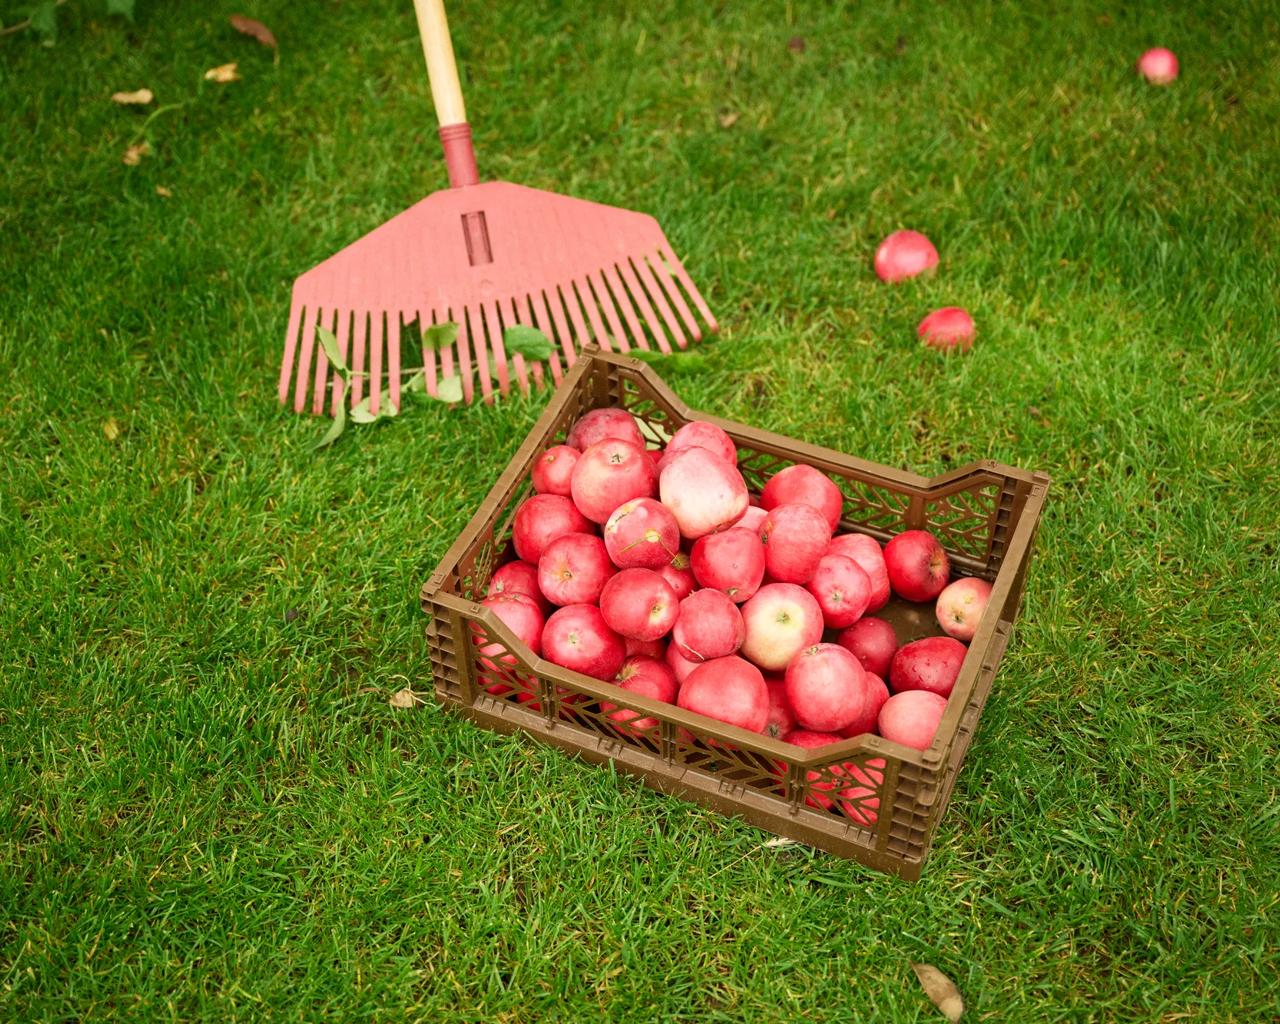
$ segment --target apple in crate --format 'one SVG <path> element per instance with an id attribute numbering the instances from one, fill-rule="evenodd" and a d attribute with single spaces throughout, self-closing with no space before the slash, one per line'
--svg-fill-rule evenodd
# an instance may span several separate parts
<path id="1" fill-rule="evenodd" d="M 833 629 L 841 629 L 852 625 L 863 615 L 870 601 L 872 586 L 870 579 L 858 564 L 846 556 L 827 554 L 820 559 L 818 566 L 806 587 L 816 599 L 823 614 L 825 625 Z"/>
<path id="2" fill-rule="evenodd" d="M 604 524 L 619 506 L 635 498 L 650 497 L 656 493 L 656 478 L 653 466 L 643 447 L 615 438 L 607 438 L 584 450 L 574 468 L 571 480 L 572 500 L 585 517 L 595 523 Z"/>
<path id="3" fill-rule="evenodd" d="M 592 410 L 580 417 L 569 430 L 565 444 L 581 452 L 607 438 L 617 438 L 631 443 L 643 449 L 645 442 L 634 417 L 624 409 L 613 407 Z"/>
<path id="4" fill-rule="evenodd" d="M 815 599 L 803 587 L 785 583 L 771 583 L 763 586 L 741 609 L 746 632 L 741 651 L 744 656 L 766 671 L 781 672 L 798 652 L 821 641 L 823 629 L 822 613 Z"/>
<path id="5" fill-rule="evenodd" d="M 617 506 L 605 523 L 603 535 L 610 558 L 620 569 L 633 568 L 659 569 L 670 562 L 679 551 L 681 539 L 678 525 L 670 510 L 652 498 L 637 498 Z"/>
<path id="6" fill-rule="evenodd" d="M 883 782 L 885 763 L 883 757 L 867 760 L 864 766 L 854 762 L 846 762 L 845 767 L 852 784 L 841 792 L 841 810 L 856 823 L 869 826 L 877 822 L 880 803 L 877 793 Z"/>
<path id="7" fill-rule="evenodd" d="M 913 690 L 893 694 L 881 708 L 878 724 L 881 737 L 918 750 L 925 750 L 931 745 L 946 708 L 947 700 L 935 693 L 922 690 Z"/>
<path id="8" fill-rule="evenodd" d="M 678 683 L 670 668 L 660 661 L 641 656 L 627 658 L 612 681 L 621 688 L 658 701 L 674 704 L 678 690 Z M 643 716 L 638 712 L 631 709 L 619 707 L 616 703 L 601 701 L 600 708 L 624 735 L 634 735 L 655 728 L 659 721 L 651 716 Z"/>
<path id="9" fill-rule="evenodd" d="M 535 463 L 531 473 L 533 487 L 539 493 L 571 496 L 571 481 L 573 470 L 580 456 L 580 451 L 564 444 L 548 449 Z"/>
<path id="10" fill-rule="evenodd" d="M 559 609 L 548 618 L 542 632 L 542 649 L 543 657 L 563 667 L 603 680 L 612 679 L 620 669 L 625 659 L 625 645 L 622 637 L 609 628 L 598 607 L 588 604 L 574 604 Z"/>
<path id="11" fill-rule="evenodd" d="M 767 736 L 780 739 L 797 728 L 797 724 L 786 695 L 784 678 L 766 675 L 765 680 L 769 698 L 769 713 L 764 732 Z"/>
<path id="12" fill-rule="evenodd" d="M 867 702 L 863 705 L 861 714 L 839 732 L 842 737 L 849 738 L 869 733 L 873 734 L 878 732 L 878 724 L 879 712 L 890 695 L 887 685 L 881 677 L 868 671 L 864 671 L 863 679 L 865 691 L 868 697 Z"/>
<path id="13" fill-rule="evenodd" d="M 542 652 L 543 615 L 537 604 L 526 595 L 517 593 L 502 593 L 488 596 L 480 603 L 482 607 L 487 608 L 527 646 L 535 657 Z M 520 677 L 518 682 L 525 683 L 524 687 L 510 685 L 507 681 L 496 678 L 496 673 L 501 669 L 513 670 L 516 666 L 516 659 L 498 638 L 488 639 L 481 625 L 472 623 L 477 645 L 476 651 L 480 669 L 478 683 L 489 693 L 500 696 L 519 690 L 517 699 L 523 703 L 533 698 L 533 682 Z"/>
<path id="14" fill-rule="evenodd" d="M 894 536 L 884 548 L 884 557 L 892 590 L 908 601 L 921 602 L 934 600 L 946 586 L 950 575 L 949 558 L 939 542 L 932 534 L 923 530 L 909 530 Z"/>
<path id="15" fill-rule="evenodd" d="M 662 639 L 645 641 L 624 637 L 626 654 L 628 658 L 635 656 L 643 656 L 661 660 L 665 659 L 667 645 Z"/>
<path id="16" fill-rule="evenodd" d="M 826 554 L 833 555 L 837 554 L 850 558 L 859 565 L 868 576 L 873 590 L 866 610 L 873 613 L 884 607 L 892 594 L 883 552 L 878 542 L 873 538 L 864 534 L 850 533 L 833 537 Z"/>
<path id="17" fill-rule="evenodd" d="M 758 534 L 759 529 L 767 516 L 767 511 L 756 505 L 749 505 L 739 520 L 733 526 L 744 528 Z"/>
<path id="18" fill-rule="evenodd" d="M 696 580 L 691 568 L 691 562 L 689 556 L 682 552 L 677 552 L 667 565 L 661 567 L 657 570 L 674 590 L 678 598 L 682 600 L 696 589 Z"/>
<path id="19" fill-rule="evenodd" d="M 722 428 L 705 421 L 691 421 L 677 430 L 668 443 L 659 464 L 660 469 L 674 456 L 691 447 L 700 447 L 712 452 L 736 467 L 738 456 L 736 446 L 729 436 Z"/>
<path id="20" fill-rule="evenodd" d="M 680 611 L 680 604 L 669 584 L 657 573 L 649 569 L 633 568 L 620 571 L 605 583 L 599 599 L 600 609 L 608 625 L 625 638 L 644 641 L 655 641 L 666 635 L 675 624 Z"/>
<path id="21" fill-rule="evenodd" d="M 685 658 L 680 652 L 675 643 L 669 643 L 664 656 L 666 664 L 670 667 L 679 684 L 683 683 L 692 672 L 703 663 Z"/>
<path id="22" fill-rule="evenodd" d="M 694 592 L 679 603 L 679 614 L 672 631 L 672 644 L 684 658 L 692 661 L 703 662 L 733 654 L 740 648 L 745 637 L 745 625 L 739 609 L 728 596 L 718 590 L 703 589 Z"/>
<path id="23" fill-rule="evenodd" d="M 856 823 L 865 826 L 876 822 L 879 803 L 876 793 L 883 780 L 884 760 L 876 758 L 867 762 L 865 769 L 856 762 L 833 763 L 825 767 L 826 778 L 821 770 L 809 769 L 805 774 L 810 789 L 805 804 L 828 812 L 836 808 Z M 796 730 L 784 737 L 785 741 L 808 750 L 820 749 L 842 740 L 842 736 L 811 730 Z M 785 773 L 785 764 L 778 764 L 780 773 Z"/>
<path id="24" fill-rule="evenodd" d="M 769 510 L 758 534 L 764 547 L 766 571 L 772 580 L 785 583 L 803 584 L 809 582 L 832 539 L 831 528 L 822 512 L 809 505 L 801 504 L 785 504 Z"/>
<path id="25" fill-rule="evenodd" d="M 525 500 L 518 508 L 513 521 L 513 543 L 520 559 L 537 565 L 545 548 L 558 538 L 571 533 L 591 534 L 595 529 L 567 496 L 545 494 L 533 496 Z"/>
<path id="26" fill-rule="evenodd" d="M 897 634 L 892 625 L 883 619 L 875 617 L 864 617 L 840 633 L 836 642 L 851 652 L 859 661 L 866 671 L 882 678 L 887 677 L 892 659 L 898 648 Z"/>
<path id="27" fill-rule="evenodd" d="M 590 534 L 572 533 L 553 541 L 544 551 L 539 561 L 539 587 L 545 597 L 554 604 L 561 606 L 597 602 L 605 585 L 616 571 L 600 538 Z"/>
<path id="28" fill-rule="evenodd" d="M 768 691 L 760 670 L 745 660 L 735 656 L 726 656 L 705 662 L 692 671 L 681 686 L 677 702 L 680 707 L 753 732 L 762 732 L 768 720 Z"/>
<path id="29" fill-rule="evenodd" d="M 820 471 L 806 464 L 796 464 L 780 471 L 767 482 L 761 494 L 760 506 L 767 511 L 786 504 L 805 504 L 818 510 L 824 515 L 832 532 L 837 529 L 843 509 L 843 494 L 832 480 Z"/>
<path id="30" fill-rule="evenodd" d="M 991 583 L 974 577 L 965 577 L 950 583 L 939 595 L 935 610 L 937 621 L 945 633 L 954 638 L 967 643 L 971 641 L 986 609 L 992 590 Z"/>
<path id="31" fill-rule="evenodd" d="M 545 616 L 550 610 L 550 605 L 542 594 L 538 582 L 538 569 L 536 565 L 516 559 L 498 568 L 491 579 L 485 596 L 493 596 L 503 594 L 522 594 L 535 601 Z"/>
<path id="32" fill-rule="evenodd" d="M 721 591 L 736 603 L 743 603 L 756 593 L 762 581 L 765 569 L 765 552 L 758 535 L 750 530 L 735 526 L 727 530 L 700 538 L 694 543 L 690 557 L 691 567 L 697 581 L 703 586 Z"/>
<path id="33" fill-rule="evenodd" d="M 702 447 L 692 447 L 680 452 L 665 463 L 659 478 L 660 501 L 671 510 L 679 526 L 682 536 L 692 540 L 729 527 L 741 517 L 748 505 L 748 492 L 741 474 L 732 463 Z"/>
<path id="34" fill-rule="evenodd" d="M 934 636 L 908 643 L 897 651 L 891 663 L 889 681 L 895 693 L 914 690 L 929 691 L 945 698 L 950 696 L 968 649 L 964 644 L 954 638 Z"/>
<path id="35" fill-rule="evenodd" d="M 786 697 L 798 723 L 804 729 L 818 732 L 835 733 L 863 717 L 865 706 L 871 702 L 871 690 L 864 680 L 865 673 L 855 657 L 837 644 L 819 643 L 801 650 L 788 664 L 785 675 Z"/>

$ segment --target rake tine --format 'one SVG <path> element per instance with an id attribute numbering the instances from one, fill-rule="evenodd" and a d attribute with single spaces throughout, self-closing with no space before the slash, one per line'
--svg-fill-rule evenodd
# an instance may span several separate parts
<path id="1" fill-rule="evenodd" d="M 312 351 L 314 346 L 315 327 L 322 317 L 323 309 L 316 309 L 313 316 L 310 312 L 303 323 L 302 348 L 295 378 L 294 411 L 300 413 L 305 409 L 307 387 L 310 377 Z"/>
<path id="2" fill-rule="evenodd" d="M 639 309 L 643 318 L 660 350 L 668 355 L 671 351 L 671 347 L 664 332 L 659 324 L 649 299 L 638 279 L 629 260 L 624 260 L 617 266 L 631 296 L 633 302 Z"/>
<path id="3" fill-rule="evenodd" d="M 534 302 L 533 296 L 529 296 L 528 299 L 535 326 L 550 338 L 551 334 L 550 321 L 545 309 L 545 303 Z M 553 350 L 549 359 L 553 380 L 558 384 L 561 379 L 562 371 L 558 354 Z"/>
<path id="4" fill-rule="evenodd" d="M 351 310 L 344 310 L 338 316 L 336 339 L 339 353 L 343 361 L 349 366 L 348 357 L 348 346 L 350 338 L 350 326 L 352 315 Z M 333 376 L 333 383 L 330 415 L 336 416 L 341 403 L 347 400 L 345 389 L 339 385 L 338 377 L 335 372 Z"/>
<path id="5" fill-rule="evenodd" d="M 369 324 L 373 314 L 364 310 L 356 312 L 352 341 L 352 353 L 349 365 L 352 373 L 352 390 L 350 398 L 350 408 L 363 401 L 365 386 L 364 370 L 366 363 Z"/>
<path id="6" fill-rule="evenodd" d="M 607 338 L 614 344 L 602 346 L 608 351 L 612 351 L 614 345 L 623 353 L 630 351 L 630 346 L 620 322 L 611 296 L 600 272 L 597 270 L 590 273 L 588 279 L 591 284 L 597 306 L 603 310 L 610 332 Z"/>
<path id="7" fill-rule="evenodd" d="M 660 247 L 659 252 L 662 257 L 684 290 L 692 300 L 711 331 L 718 330 L 718 324 L 705 301 L 689 277 L 681 262 L 670 249 Z"/>
<path id="8" fill-rule="evenodd" d="M 662 319 L 672 340 L 682 349 L 687 348 L 688 341 L 652 271 L 643 256 L 632 258 L 631 263 L 649 297 Z"/>
<path id="9" fill-rule="evenodd" d="M 510 386 L 508 364 L 496 303 L 491 302 L 486 306 L 482 306 L 480 311 L 489 347 L 493 355 L 500 393 L 504 395 L 509 394 Z"/>
<path id="10" fill-rule="evenodd" d="M 492 404 L 493 394 L 488 347 L 484 339 L 484 330 L 481 317 L 476 308 L 466 307 L 460 329 L 460 339 L 464 328 L 472 352 L 476 360 L 480 388 L 483 400 L 487 404 Z"/>
<path id="11" fill-rule="evenodd" d="M 461 379 L 464 401 L 469 404 L 473 397 L 474 391 L 474 378 L 465 319 L 466 314 L 465 307 L 454 320 L 452 308 L 450 319 L 458 324 L 458 333 L 454 348 L 457 354 L 457 365 L 456 372 Z"/>
<path id="12" fill-rule="evenodd" d="M 566 354 L 567 365 L 572 366 L 576 360 L 576 349 L 575 344 L 564 317 L 564 312 L 557 289 L 553 284 L 549 290 L 543 292 L 543 297 L 549 308 L 558 338 Z"/>
<path id="13" fill-rule="evenodd" d="M 660 251 L 646 260 L 664 292 L 676 308 L 693 341 L 699 341 L 702 337 L 701 328 L 686 302 L 676 282 L 662 259 Z"/>
<path id="14" fill-rule="evenodd" d="M 317 345 L 315 351 L 315 366 L 312 396 L 312 415 L 318 415 L 323 412 L 328 388 L 329 372 L 329 363 L 322 347 Z M 323 319 L 323 326 L 333 333 L 336 327 L 337 309 L 330 311 Z"/>
<path id="15" fill-rule="evenodd" d="M 610 289 L 615 303 L 619 309 L 637 347 L 647 351 L 652 349 L 635 315 L 634 307 L 617 273 L 616 267 L 607 267 L 604 271 L 604 277 Z"/>
<path id="16" fill-rule="evenodd" d="M 425 336 L 425 329 L 434 323 L 430 310 L 421 306 L 418 311 L 418 318 L 424 377 L 426 393 L 433 396 L 437 394 L 437 376 L 436 353 L 426 345 Z"/>
<path id="17" fill-rule="evenodd" d="M 398 412 L 401 408 L 400 390 L 401 386 L 401 353 L 400 340 L 402 327 L 406 326 L 405 311 L 389 314 L 387 345 L 389 361 L 389 388 L 391 404 Z"/>
<path id="18" fill-rule="evenodd" d="M 295 302 L 291 306 L 286 336 L 284 357 L 282 363 L 278 392 L 279 401 L 282 405 L 288 400 L 289 388 L 294 369 L 294 359 L 296 351 L 298 334 L 302 320 L 305 314 L 305 305 Z"/>
<path id="19" fill-rule="evenodd" d="M 591 334 L 597 345 L 606 351 L 610 350 L 609 340 L 600 318 L 600 311 L 587 279 L 583 278 L 573 281 L 573 287 L 577 295 L 577 300 L 585 310 L 590 324 Z"/>
<path id="20" fill-rule="evenodd" d="M 501 310 L 504 329 L 519 322 L 516 305 L 514 298 L 508 298 L 505 311 Z M 518 354 L 512 359 L 521 377 L 522 384 L 527 395 L 529 386 L 527 372 L 528 366 L 522 356 Z M 533 361 L 531 369 L 534 381 L 534 386 L 540 389 L 544 384 L 544 375 L 541 361 Z"/>
<path id="21" fill-rule="evenodd" d="M 581 352 L 586 348 L 590 340 L 590 335 L 582 316 L 582 312 L 572 285 L 569 283 L 558 287 L 559 297 L 568 313 L 571 331 L 576 351 Z"/>
<path id="22" fill-rule="evenodd" d="M 370 354 L 369 369 L 369 411 L 375 415 L 380 411 L 380 405 L 383 374 L 383 354 L 386 326 L 388 318 L 395 315 L 382 311 L 376 311 L 371 319 L 369 339 Z"/>
<path id="23" fill-rule="evenodd" d="M 455 347 L 452 345 L 441 348 L 438 352 L 441 364 L 440 380 L 442 381 L 456 374 L 455 361 Z M 438 310 L 433 311 L 433 323 L 442 323 L 452 321 L 451 310 L 446 308 L 442 311 Z"/>

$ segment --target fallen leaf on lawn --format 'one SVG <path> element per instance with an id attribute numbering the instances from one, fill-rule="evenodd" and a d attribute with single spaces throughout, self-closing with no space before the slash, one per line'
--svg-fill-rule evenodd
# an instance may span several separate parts
<path id="1" fill-rule="evenodd" d="M 739 119 L 741 115 L 738 111 L 726 110 L 720 113 L 718 120 L 721 127 L 727 129 L 733 126 Z"/>
<path id="2" fill-rule="evenodd" d="M 240 79 L 237 70 L 238 66 L 236 62 L 232 62 L 207 70 L 204 75 L 205 80 L 213 81 L 222 84 L 233 82 Z"/>
<path id="3" fill-rule="evenodd" d="M 112 94 L 111 99 L 115 103 L 123 105 L 147 105 L 154 101 L 154 95 L 150 89 L 142 88 L 131 92 L 120 91 Z"/>
<path id="4" fill-rule="evenodd" d="M 779 848 L 797 845 L 797 841 L 784 837 L 777 837 L 768 841 L 764 844 L 764 848 Z"/>
<path id="5" fill-rule="evenodd" d="M 792 52 L 797 53 L 801 53 L 805 51 L 807 46 L 806 39 L 802 36 L 793 36 L 788 43 L 788 49 Z"/>
<path id="6" fill-rule="evenodd" d="M 173 194 L 169 188 L 161 185 L 157 185 L 154 190 L 158 196 L 166 198 L 171 198 Z"/>
<path id="7" fill-rule="evenodd" d="M 932 965 L 912 963 L 911 965 L 926 994 L 943 1015 L 954 1024 L 959 1021 L 964 1010 L 964 1004 L 958 989 L 948 977 Z"/>
<path id="8" fill-rule="evenodd" d="M 237 31 L 255 39 L 265 46 L 278 50 L 277 40 L 271 30 L 259 21 L 240 15 L 232 15 L 229 20 L 231 26 Z"/>
<path id="9" fill-rule="evenodd" d="M 108 441 L 114 442 L 119 438 L 121 430 L 118 423 L 114 418 L 110 418 L 103 423 L 102 429 Z"/>
<path id="10" fill-rule="evenodd" d="M 151 148 L 147 140 L 141 142 L 130 146 L 125 151 L 121 161 L 128 166 L 136 166 L 140 164 L 143 157 L 151 153 Z"/>
<path id="11" fill-rule="evenodd" d="M 401 709 L 406 709 L 414 707 L 418 701 L 418 699 L 410 687 L 406 686 L 394 693 L 389 699 L 389 703 L 391 707 Z"/>

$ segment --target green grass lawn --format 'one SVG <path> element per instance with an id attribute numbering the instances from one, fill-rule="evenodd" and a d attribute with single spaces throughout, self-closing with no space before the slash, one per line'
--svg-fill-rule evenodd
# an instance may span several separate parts
<path id="1" fill-rule="evenodd" d="M 793 845 L 544 748 L 481 731 L 436 709 L 392 710 L 387 697 L 406 683 L 430 691 L 418 589 L 536 418 L 546 394 L 485 408 L 418 407 L 312 454 L 324 424 L 280 410 L 274 392 L 292 278 L 445 181 L 409 2 L 141 4 L 133 27 L 91 0 L 70 0 L 53 49 L 19 31 L 0 42 L 0 357 L 9 374 L 0 405 L 0 1020 L 829 1020 L 936 1021 L 908 963 L 927 960 L 957 980 L 975 1021 L 1262 1021 L 1280 1016 L 1280 814 L 1277 810 L 1280 461 L 1280 16 L 1273 5 L 945 4 L 597 4 L 457 2 L 450 8 L 482 173 L 655 213 L 724 324 L 722 338 L 659 369 L 689 404 L 892 465 L 933 474 L 987 456 L 1054 476 L 1019 625 L 922 881 L 914 886 Z M 869 269 L 875 242 L 902 225 L 926 231 L 943 253 L 937 276 L 889 289 Z M 948 360 L 920 347 L 913 327 L 931 307 L 968 306 L 981 334 L 970 356 Z M 111 104 L 110 93 L 146 85 L 174 109 L 150 121 L 141 165 L 122 164 L 147 115 Z M 1184 77 L 1164 90 L 1136 81 L 1131 62 L 1150 44 L 1176 50 Z M 281 40 L 281 59 L 226 26 L 237 11 L 261 17 Z M 204 83 L 203 70 L 235 60 L 241 81 Z"/>

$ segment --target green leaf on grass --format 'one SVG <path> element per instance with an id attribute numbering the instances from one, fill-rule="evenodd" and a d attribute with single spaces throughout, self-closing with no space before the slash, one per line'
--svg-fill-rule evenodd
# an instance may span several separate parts
<path id="1" fill-rule="evenodd" d="M 316 331 L 320 344 L 328 362 L 345 381 L 349 381 L 350 372 L 339 351 L 335 335 L 329 330 L 323 326 L 317 324 Z"/>
<path id="2" fill-rule="evenodd" d="M 134 21 L 134 12 L 136 0 L 106 0 L 106 10 L 109 15 L 118 15 L 123 17 L 132 22 Z"/>
<path id="3" fill-rule="evenodd" d="M 426 350 L 436 351 L 451 345 L 456 341 L 459 328 L 458 323 L 447 321 L 432 326 L 423 331 L 423 345 Z"/>
<path id="4" fill-rule="evenodd" d="M 351 411 L 350 418 L 353 423 L 360 424 L 367 424 L 375 422 L 379 417 L 370 410 L 371 399 L 367 396 L 354 406 Z"/>
<path id="5" fill-rule="evenodd" d="M 543 332 L 533 327 L 518 324 L 507 328 L 503 334 L 503 345 L 508 354 L 519 354 L 531 359 L 539 361 L 548 359 L 554 350 L 551 342 Z"/>
<path id="6" fill-rule="evenodd" d="M 463 397 L 462 379 L 455 374 L 440 380 L 437 389 L 437 398 L 442 401 L 451 403 L 461 401 Z"/>
<path id="7" fill-rule="evenodd" d="M 312 448 L 312 452 L 317 451 L 334 443 L 342 434 L 345 430 L 347 421 L 346 402 L 340 400 L 337 407 L 337 412 L 329 429 L 319 441 Z"/>
<path id="8" fill-rule="evenodd" d="M 402 394 L 409 393 L 407 394 L 425 393 L 426 383 L 425 370 L 419 370 L 410 377 L 402 386 Z"/>
<path id="9" fill-rule="evenodd" d="M 43 45 L 51 46 L 57 41 L 57 23 L 56 4 L 55 0 L 40 0 L 42 1 L 31 5 L 27 10 L 30 28 L 39 36 Z"/>

